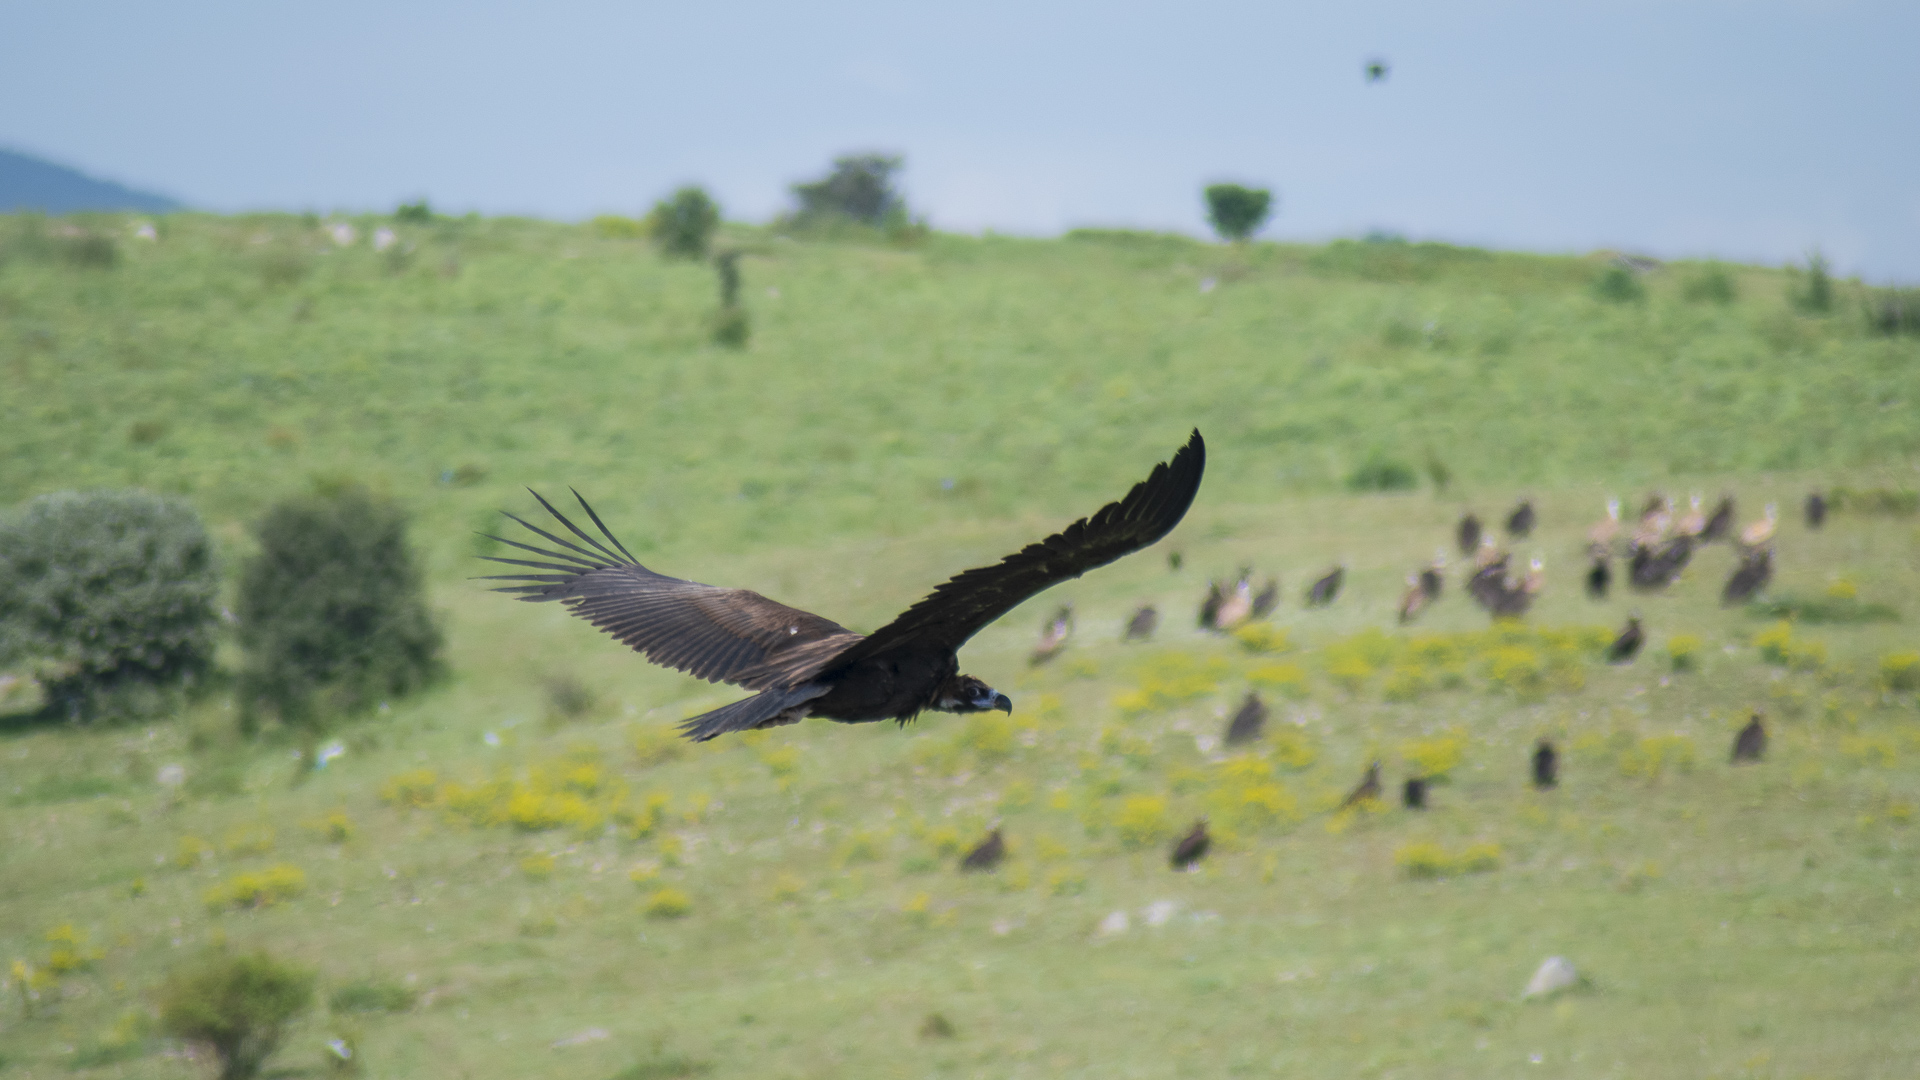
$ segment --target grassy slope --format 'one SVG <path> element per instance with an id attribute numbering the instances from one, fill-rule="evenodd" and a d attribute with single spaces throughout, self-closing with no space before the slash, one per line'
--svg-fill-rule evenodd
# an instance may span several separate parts
<path id="1" fill-rule="evenodd" d="M 432 991 L 411 1013 L 359 1021 L 374 1075 L 597 1076 L 683 1054 L 727 1075 L 1480 1075 L 1519 1070 L 1534 1052 L 1578 1075 L 1907 1075 L 1916 1059 L 1911 810 L 1920 797 L 1912 702 L 1872 688 L 1879 655 L 1914 642 L 1902 625 L 1803 629 L 1831 650 L 1823 670 L 1781 675 L 1755 658 L 1752 621 L 1711 603 L 1727 556 L 1712 550 L 1674 596 L 1590 605 L 1573 590 L 1573 556 L 1602 493 L 1662 482 L 1790 503 L 1811 479 L 1897 477 L 1914 446 L 1915 347 L 1784 313 L 1777 274 L 1742 270 L 1743 301 L 1728 308 L 1684 305 L 1669 272 L 1643 308 L 1597 304 L 1583 260 L 1451 256 L 1436 267 L 1353 265 L 1367 251 L 1258 248 L 1238 264 L 1200 245 L 937 240 L 917 253 L 762 244 L 747 271 L 757 339 L 744 356 L 701 346 L 709 276 L 576 231 L 513 221 L 441 227 L 396 276 L 365 248 L 312 255 L 296 221 L 187 219 L 110 272 L 0 266 L 1 349 L 0 498 L 72 485 L 141 483 L 190 493 L 239 556 L 245 520 L 313 474 L 358 476 L 413 507 L 450 629 L 456 676 L 447 688 L 340 731 L 348 753 L 296 787 L 290 742 L 234 745 L 220 700 L 152 731 L 11 730 L 0 742 L 0 958 L 45 956 L 41 930 L 70 919 L 107 951 L 47 1016 L 0 1012 L 0 1052 L 20 1075 L 62 1072 L 188 950 L 215 938 L 267 943 L 320 967 L 330 986 L 377 973 Z M 727 694 L 638 663 L 559 614 L 474 593 L 467 528 L 525 484 L 581 486 L 631 544 L 670 571 L 753 588 L 870 627 L 945 574 L 996 555 L 1121 491 L 1195 422 L 1213 447 L 1208 491 L 1174 541 L 1191 560 L 1178 576 L 1153 552 L 1059 590 L 976 639 L 966 667 L 1014 694 L 1026 743 L 984 758 L 959 720 L 935 718 L 907 733 L 812 724 L 648 767 L 632 741 Z M 1703 670 L 1665 680 L 1658 655 L 1622 671 L 1582 662 L 1582 690 L 1518 696 L 1485 684 L 1385 702 L 1380 673 L 1350 693 L 1326 676 L 1326 646 L 1389 623 L 1401 575 L 1444 540 L 1457 500 L 1331 495 L 1338 477 L 1375 445 L 1416 459 L 1433 448 L 1486 510 L 1522 486 L 1540 495 L 1553 585 L 1536 625 L 1616 624 L 1630 607 L 1647 614 L 1657 648 L 1682 631 L 1706 640 Z M 1238 824 L 1202 873 L 1177 877 L 1115 830 L 1128 796 L 1168 799 L 1167 837 L 1226 787 L 1196 746 L 1265 662 L 1184 627 L 1204 577 L 1248 561 L 1298 587 L 1336 557 L 1351 563 L 1350 595 L 1324 614 L 1285 609 L 1309 695 L 1277 711 L 1304 724 L 1316 762 L 1277 778 L 1298 809 L 1275 824 Z M 666 794 L 672 820 L 650 839 L 482 828 L 380 802 L 381 782 L 416 766 L 464 781 L 559 760 L 596 761 L 634 798 Z M 1835 573 L 1897 603 L 1920 583 L 1920 540 L 1910 521 L 1842 518 L 1820 535 L 1785 527 L 1781 587 L 1818 593 Z M 1398 778 L 1404 739 L 1459 728 L 1466 760 L 1430 815 L 1329 816 L 1326 806 L 1376 752 Z M 1135 717 L 1111 704 L 1166 653 L 1221 661 L 1207 697 Z M 200 897 L 217 880 L 281 861 L 306 871 L 305 895 L 265 911 L 209 914 Z M 1392 854 L 1422 839 L 1501 844 L 1500 870 L 1438 882 L 1407 881 Z M 1016 858 L 991 880 L 922 868 L 946 827 L 968 836 L 1004 816 Z M 1070 662 L 1032 674 L 1021 659 L 1041 609 L 1068 596 L 1082 615 Z M 1596 988 L 1550 1005 L 1515 1005 L 1516 988 L 1548 952 L 1572 956 Z M 1622 774 L 1621 746 L 1671 732 L 1692 738 L 1698 764 L 1653 780 Z M 1518 783 L 1527 745 L 1543 731 L 1575 744 L 1563 792 L 1537 797 Z M 1742 772 L 1721 765 L 1730 729 L 1756 704 L 1775 716 L 1775 760 Z M 172 866 L 182 836 L 212 844 L 261 819 L 276 828 L 274 851 Z M 602 702 L 586 720 L 550 728 L 540 682 L 554 673 L 580 678 Z M 1110 643 L 1140 600 L 1160 600 L 1170 625 L 1152 650 Z M 637 906 L 663 884 L 693 897 L 689 918 L 650 921 Z M 187 1075 L 184 1062 L 154 1057 L 102 1066 L 99 1075 Z M 1455 594 L 1427 622 L 1440 632 L 1484 625 Z M 315 1016 L 284 1061 L 315 1065 L 326 1018 Z M 358 825 L 343 845 L 309 826 L 338 807 Z M 959 1028 L 952 1042 L 914 1035 L 935 1010 Z M 1181 905 L 1166 926 L 1144 927 L 1141 909 L 1159 899 Z M 1109 940 L 1094 929 L 1113 910 L 1132 912 L 1132 930 Z M 190 768 L 179 796 L 152 781 L 172 761 Z M 556 1051 L 549 1043 L 593 1026 L 613 1037 Z M 550 880 L 521 869 L 540 852 L 558 856 Z"/>

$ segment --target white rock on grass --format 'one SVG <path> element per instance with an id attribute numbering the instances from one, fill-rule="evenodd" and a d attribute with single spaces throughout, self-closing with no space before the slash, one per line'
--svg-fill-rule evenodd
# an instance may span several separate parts
<path id="1" fill-rule="evenodd" d="M 180 787 L 185 781 L 187 772 L 183 764 L 169 764 L 163 766 L 157 771 L 156 780 L 160 785 L 167 787 Z"/>
<path id="2" fill-rule="evenodd" d="M 1125 933 L 1129 928 L 1129 919 L 1125 911 L 1113 911 L 1099 925 L 1098 932 L 1104 936 L 1115 936 Z"/>
<path id="3" fill-rule="evenodd" d="M 1550 956 L 1541 964 L 1532 977 L 1523 993 L 1523 998 L 1530 998 L 1546 996 L 1574 986 L 1578 983 L 1579 977 L 1574 965 L 1564 957 Z"/>
<path id="4" fill-rule="evenodd" d="M 1178 903 L 1172 900 L 1162 900 L 1151 903 L 1140 912 L 1144 922 L 1151 927 L 1161 926 L 1170 921 L 1178 909 Z"/>

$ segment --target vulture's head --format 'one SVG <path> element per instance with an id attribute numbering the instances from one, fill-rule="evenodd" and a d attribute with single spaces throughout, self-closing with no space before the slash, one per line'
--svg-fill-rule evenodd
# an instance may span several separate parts
<path id="1" fill-rule="evenodd" d="M 1012 710 L 1011 700 L 1004 694 L 999 693 L 979 679 L 963 674 L 953 677 L 944 685 L 933 706 L 936 711 L 959 713 L 988 711 L 997 709 L 1010 714 Z"/>

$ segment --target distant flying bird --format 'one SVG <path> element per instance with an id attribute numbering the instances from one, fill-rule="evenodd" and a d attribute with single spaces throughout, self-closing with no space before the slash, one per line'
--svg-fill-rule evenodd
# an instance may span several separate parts
<path id="1" fill-rule="evenodd" d="M 1190 869 L 1203 859 L 1210 846 L 1210 838 L 1206 826 L 1206 820 L 1202 818 L 1196 822 L 1188 834 L 1177 843 L 1170 857 L 1170 863 L 1173 869 L 1182 871 Z"/>
<path id="2" fill-rule="evenodd" d="M 1225 745 L 1235 746 L 1257 739 L 1262 735 L 1269 711 L 1256 692 L 1250 692 L 1231 720 L 1224 741 Z"/>
<path id="3" fill-rule="evenodd" d="M 1001 829 L 995 828 L 965 856 L 960 865 L 961 871 L 994 871 L 1004 859 L 1006 851 Z"/>
<path id="4" fill-rule="evenodd" d="M 1738 566 L 1723 587 L 1722 606 L 1732 607 L 1746 603 L 1770 582 L 1772 574 L 1772 548 L 1763 547 L 1744 553 Z"/>
<path id="5" fill-rule="evenodd" d="M 1731 762 L 1735 764 L 1760 761 L 1763 757 L 1766 749 L 1767 738 L 1760 714 L 1754 713 L 1748 723 L 1737 734 L 1731 754 Z"/>
<path id="6" fill-rule="evenodd" d="M 1609 560 L 1604 551 L 1591 554 L 1590 566 L 1585 576 L 1585 587 L 1588 597 L 1597 601 L 1604 601 L 1607 597 L 1610 587 L 1612 574 Z"/>
<path id="7" fill-rule="evenodd" d="M 663 576 L 643 566 L 617 541 L 585 500 L 574 494 L 605 542 L 581 530 L 536 493 L 535 498 L 574 537 L 570 541 L 508 514 L 553 547 L 499 540 L 537 559 L 486 558 L 523 569 L 488 579 L 510 582 L 497 590 L 531 602 L 556 601 L 661 665 L 757 692 L 754 696 L 692 718 L 680 726 L 688 737 L 701 742 L 721 734 L 791 723 L 812 716 L 853 724 L 893 719 L 903 725 L 924 710 L 965 713 L 998 709 L 1011 713 L 1012 701 L 980 680 L 960 673 L 957 652 L 973 635 L 1033 595 L 1159 541 L 1179 523 L 1200 488 L 1205 458 L 1204 442 L 1196 430 L 1188 443 L 1120 500 L 995 564 L 958 574 L 882 628 L 865 637 L 817 615 L 788 607 L 747 590 L 721 588 Z"/>
<path id="8" fill-rule="evenodd" d="M 1461 555 L 1473 555 L 1480 545 L 1483 531 L 1480 521 L 1474 514 L 1468 513 L 1462 517 L 1456 527 L 1456 541 Z"/>
<path id="9" fill-rule="evenodd" d="M 1742 530 L 1739 537 L 1740 545 L 1746 548 L 1756 548 L 1764 545 L 1772 539 L 1777 527 L 1778 512 L 1776 503 L 1767 503 L 1764 508 L 1762 520 L 1751 523 Z"/>
<path id="10" fill-rule="evenodd" d="M 1363 779 L 1347 796 L 1341 805 L 1342 809 L 1350 808 L 1368 800 L 1379 800 L 1382 792 L 1380 777 L 1381 763 L 1376 760 L 1371 763 Z"/>
<path id="11" fill-rule="evenodd" d="M 1123 641 L 1150 640 L 1157 628 L 1158 616 L 1157 611 L 1151 604 L 1140 608 L 1129 621 L 1123 635 Z"/>
<path id="12" fill-rule="evenodd" d="M 1252 598 L 1250 618 L 1255 619 L 1263 619 L 1273 611 L 1279 599 L 1279 584 L 1276 578 L 1270 577 L 1265 586 Z"/>
<path id="13" fill-rule="evenodd" d="M 1043 626 L 1040 638 L 1029 658 L 1029 666 L 1039 666 L 1051 661 L 1064 649 L 1074 629 L 1074 613 L 1071 603 L 1061 606 L 1053 617 Z"/>
<path id="14" fill-rule="evenodd" d="M 1375 58 L 1367 61 L 1364 67 L 1365 80 L 1370 84 L 1384 82 L 1390 73 L 1390 66 L 1386 60 Z"/>
<path id="15" fill-rule="evenodd" d="M 1412 622 L 1431 601 L 1419 575 L 1410 575 L 1407 580 L 1408 588 L 1404 594 L 1398 610 L 1398 622 L 1403 625 Z"/>
<path id="16" fill-rule="evenodd" d="M 1735 516 L 1735 503 L 1732 496 L 1723 496 L 1706 522 L 1699 535 L 1700 543 L 1712 543 L 1725 540 L 1731 532 Z"/>
<path id="17" fill-rule="evenodd" d="M 1337 566 L 1311 585 L 1306 600 L 1307 607 L 1323 607 L 1329 605 L 1337 598 L 1344 579 L 1344 566 Z"/>
<path id="18" fill-rule="evenodd" d="M 1523 500 L 1510 513 L 1505 523 L 1506 532 L 1512 539 L 1523 539 L 1530 535 L 1536 525 L 1537 516 L 1531 500 Z"/>
<path id="19" fill-rule="evenodd" d="M 1532 783 L 1538 789 L 1545 790 L 1557 786 L 1557 770 L 1558 756 L 1555 748 L 1549 740 L 1544 737 L 1538 740 L 1531 758 Z"/>
<path id="20" fill-rule="evenodd" d="M 1818 529 L 1822 527 L 1828 510 L 1827 499 L 1819 492 L 1815 492 L 1808 495 L 1804 505 L 1804 515 L 1807 526 L 1811 529 Z"/>
<path id="21" fill-rule="evenodd" d="M 1645 637 L 1639 617 L 1629 617 L 1625 626 L 1606 650 L 1606 661 L 1610 664 L 1627 664 L 1632 662 L 1644 644 Z"/>
<path id="22" fill-rule="evenodd" d="M 1426 779 L 1419 777 L 1412 777 L 1405 781 L 1403 787 L 1403 806 L 1408 809 L 1425 809 L 1428 784 Z"/>

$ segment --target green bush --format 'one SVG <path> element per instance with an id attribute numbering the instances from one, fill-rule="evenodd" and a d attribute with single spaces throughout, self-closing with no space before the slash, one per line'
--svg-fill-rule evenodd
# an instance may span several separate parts
<path id="1" fill-rule="evenodd" d="M 399 222 L 417 224 L 427 224 L 433 221 L 434 215 L 428 200 L 423 197 L 416 202 L 398 205 L 393 218 Z"/>
<path id="2" fill-rule="evenodd" d="M 701 259 L 706 257 L 713 235 L 721 220 L 720 208 L 702 187 L 687 186 L 679 189 L 669 198 L 656 203 L 648 218 L 648 230 L 665 254 L 679 258 Z"/>
<path id="3" fill-rule="evenodd" d="M 1726 304 L 1732 303 L 1737 297 L 1736 283 L 1726 268 L 1717 262 L 1710 262 L 1696 274 L 1688 279 L 1682 287 L 1683 297 L 1690 302 Z"/>
<path id="4" fill-rule="evenodd" d="M 1222 184 L 1209 185 L 1203 191 L 1208 210 L 1208 221 L 1221 238 L 1230 241 L 1244 241 L 1263 226 L 1270 216 L 1273 201 L 1270 190 L 1249 188 L 1234 184 Z"/>
<path id="5" fill-rule="evenodd" d="M 0 663 L 39 662 L 50 667 L 42 679 L 49 708 L 74 719 L 149 712 L 165 699 L 161 691 L 186 684 L 208 669 L 213 651 L 218 577 L 211 543 L 195 511 L 184 503 L 138 492 L 53 493 L 30 501 L 0 521 Z"/>
<path id="6" fill-rule="evenodd" d="M 1645 290 L 1637 275 L 1625 266 L 1613 265 L 1606 268 L 1595 281 L 1593 287 L 1596 296 L 1605 301 L 1617 303 L 1636 302 L 1645 299 Z"/>
<path id="7" fill-rule="evenodd" d="M 191 967 L 170 976 L 158 991 L 161 1030 L 172 1037 L 209 1046 L 220 1060 L 220 1080 L 246 1080 L 256 1075 L 283 1041 L 289 1023 L 309 1007 L 314 995 L 315 976 L 310 970 L 277 962 L 263 951 L 248 955 L 209 953 Z"/>
<path id="8" fill-rule="evenodd" d="M 1795 306 L 1806 313 L 1823 314 L 1831 310 L 1833 303 L 1833 286 L 1826 259 L 1816 250 L 1808 256 L 1806 267 L 1796 272 L 1797 283 L 1792 296 Z"/>
<path id="9" fill-rule="evenodd" d="M 1874 333 L 1885 336 L 1905 334 L 1920 336 L 1920 289 L 1880 289 L 1870 291 L 1864 299 L 1865 313 L 1869 329 Z"/>
<path id="10" fill-rule="evenodd" d="M 815 182 L 795 184 L 790 189 L 801 205 L 793 223 L 803 227 L 831 227 L 836 221 L 848 221 L 876 228 L 891 229 L 903 225 L 908 215 L 904 200 L 895 187 L 893 178 L 904 163 L 900 157 L 874 153 L 841 156 L 835 159 L 827 176 Z"/>
<path id="11" fill-rule="evenodd" d="M 405 536 L 405 518 L 398 508 L 356 487 L 335 493 L 294 498 L 275 506 L 256 528 L 260 551 L 244 568 L 237 601 L 241 642 L 248 653 L 241 684 L 250 712 L 265 705 L 287 722 L 310 723 L 326 710 L 351 713 L 421 687 L 439 673 L 442 638 L 425 605 L 421 571 Z"/>
<path id="12" fill-rule="evenodd" d="M 1418 486 L 1418 474 L 1412 465 L 1375 450 L 1347 476 L 1346 485 L 1350 491 L 1360 492 L 1412 490 Z"/>

